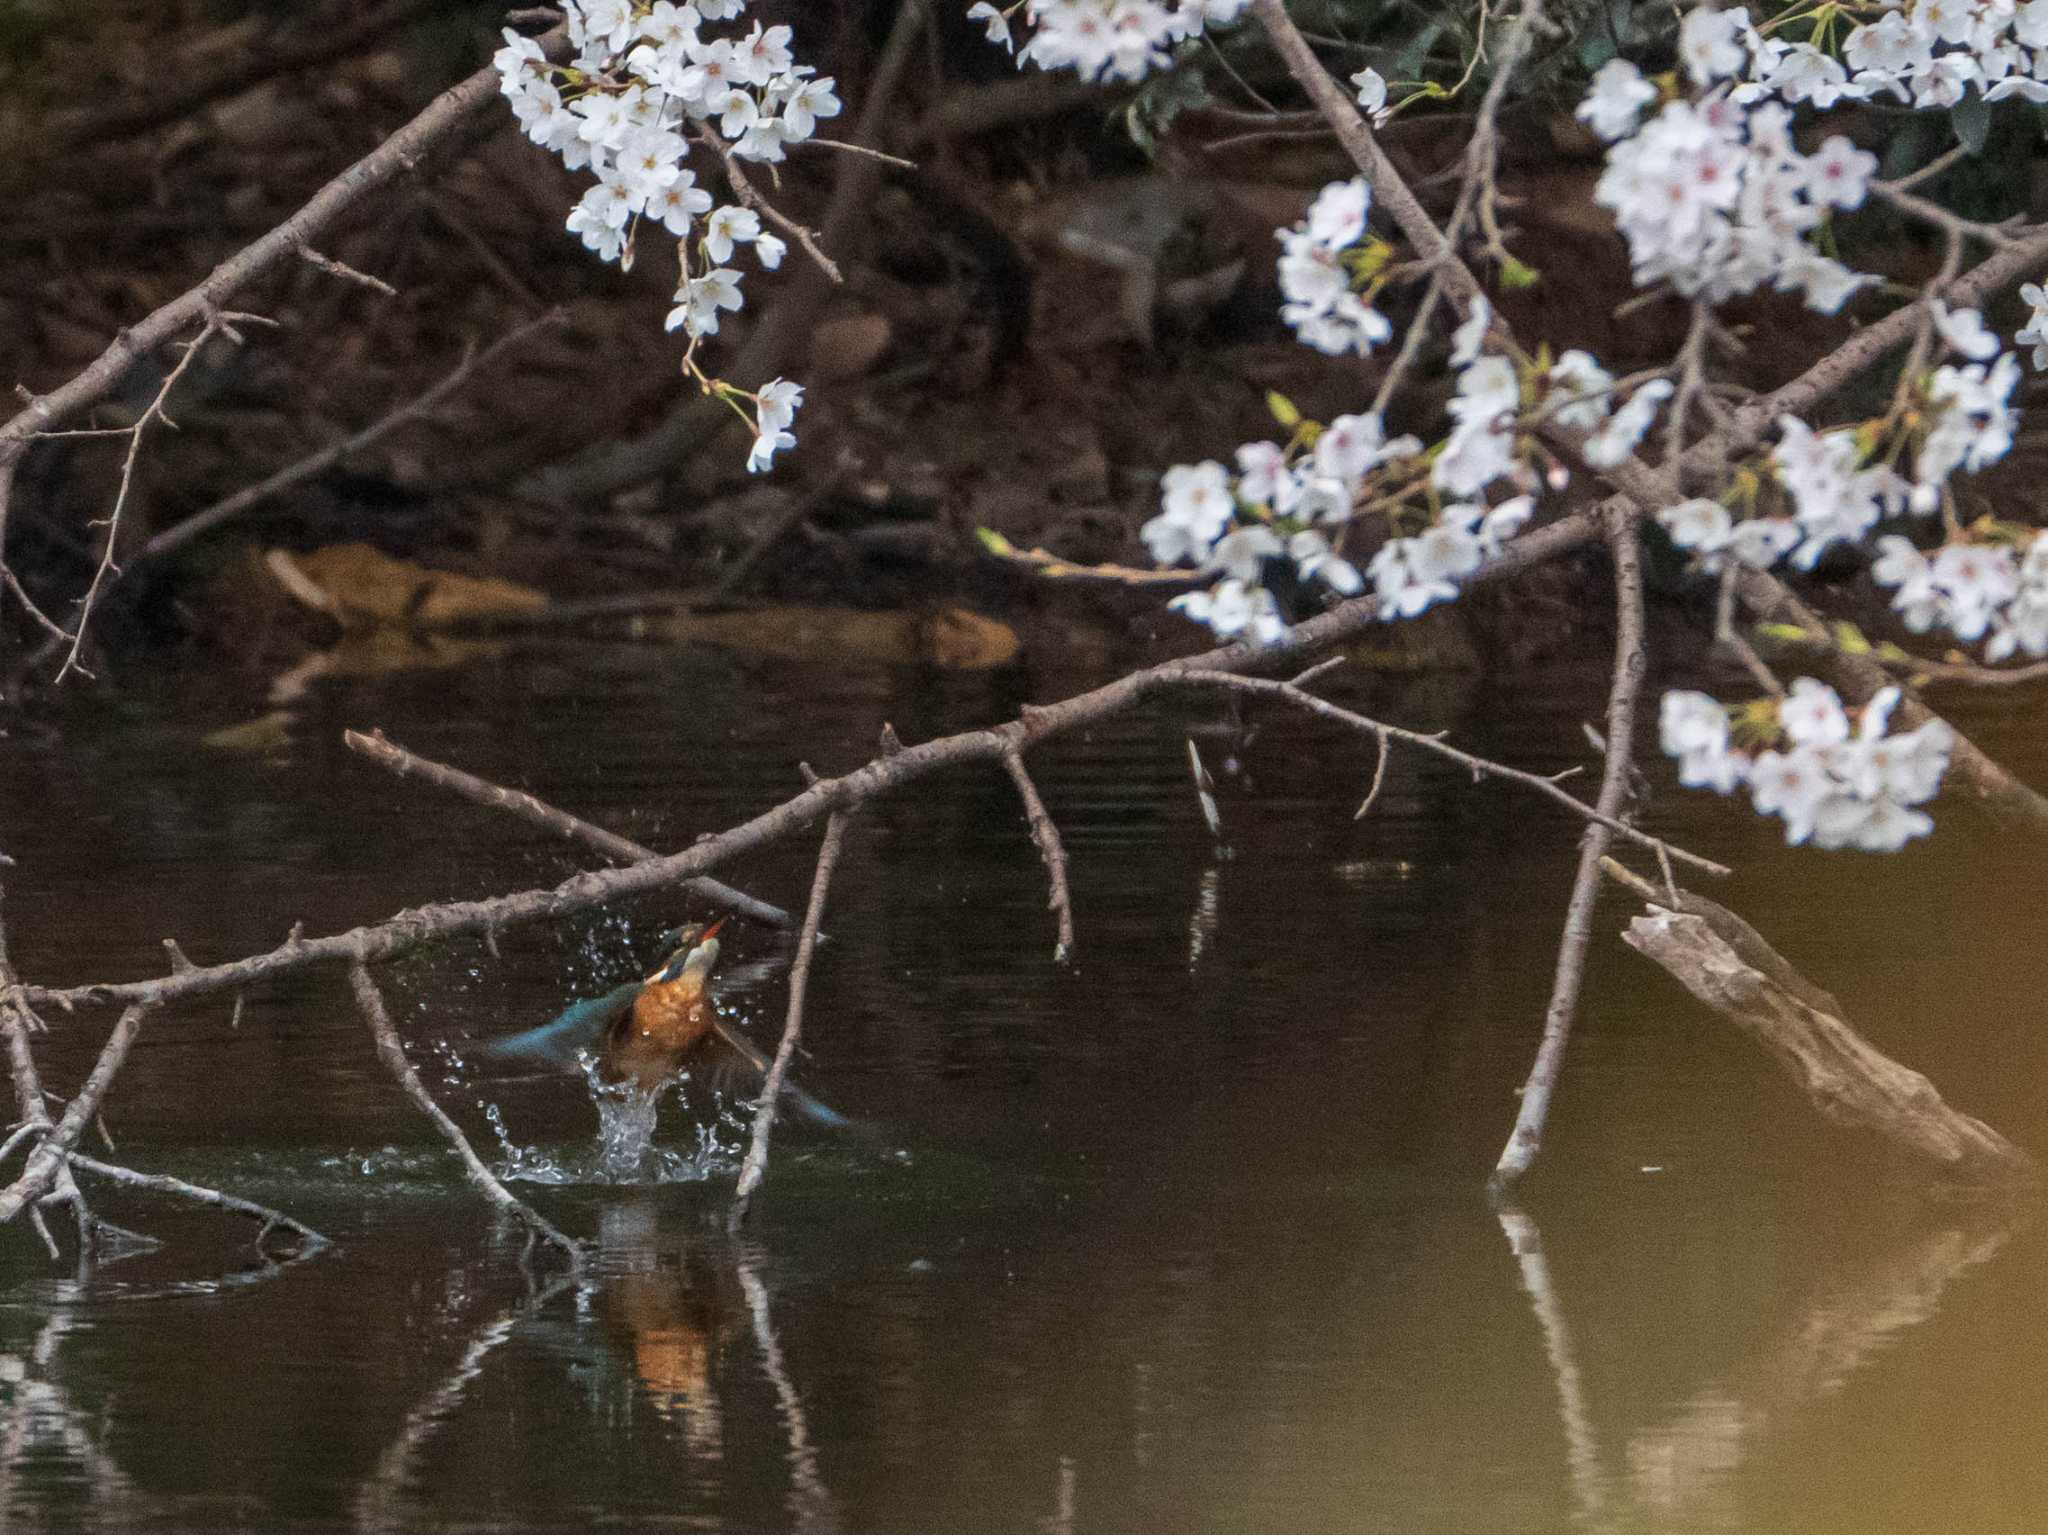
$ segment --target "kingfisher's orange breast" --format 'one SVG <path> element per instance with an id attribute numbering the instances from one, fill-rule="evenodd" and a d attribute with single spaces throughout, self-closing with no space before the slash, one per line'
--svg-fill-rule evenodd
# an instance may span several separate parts
<path id="1" fill-rule="evenodd" d="M 679 1069 L 688 1053 L 711 1032 L 711 1007 L 700 980 L 686 977 L 673 982 L 650 984 L 643 989 L 605 1052 L 605 1075 L 614 1082 L 633 1078 L 644 1088 L 654 1088 Z"/>
<path id="2" fill-rule="evenodd" d="M 633 1033 L 673 1049 L 685 1049 L 709 1030 L 709 1009 L 704 987 L 693 978 L 684 978 L 670 983 L 656 983 L 646 986 L 635 1000 L 631 1015 Z"/>

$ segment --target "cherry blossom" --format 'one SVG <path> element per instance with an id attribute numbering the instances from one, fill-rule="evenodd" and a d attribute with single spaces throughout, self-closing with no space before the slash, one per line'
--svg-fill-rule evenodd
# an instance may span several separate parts
<path id="1" fill-rule="evenodd" d="M 551 65 L 537 43 L 508 30 L 493 60 L 503 92 L 528 139 L 560 155 L 569 170 L 589 169 L 598 177 L 567 216 L 566 228 L 601 259 L 631 266 L 641 225 L 658 225 L 678 241 L 679 286 L 666 328 L 685 332 L 691 346 L 718 332 L 720 315 L 743 307 L 742 274 L 726 264 L 738 244 L 750 244 L 761 268 L 777 268 L 788 247 L 764 230 L 753 208 L 718 206 L 688 164 L 695 136 L 709 127 L 728 142 L 731 156 L 773 163 L 842 109 L 832 81 L 795 60 L 791 27 L 756 22 L 745 33 L 713 37 L 705 28 L 743 18 L 748 0 L 651 0 L 563 0 L 563 19 L 573 55 L 566 66 Z M 760 420 L 748 464 L 757 471 L 793 439 L 789 429 L 801 390 Z M 686 360 L 705 388 L 713 381 Z"/>
<path id="2" fill-rule="evenodd" d="M 1660 745 L 1679 764 L 1680 783 L 1727 794 L 1746 782 L 1756 812 L 1783 818 L 1789 844 L 1890 852 L 1933 830 L 1932 818 L 1915 808 L 1937 795 L 1955 743 L 1952 729 L 1934 719 L 1909 732 L 1887 733 L 1901 697 L 1897 688 L 1884 688 L 1867 702 L 1854 720 L 1832 687 L 1802 676 L 1783 699 L 1744 712 L 1746 717 L 1774 716 L 1777 739 L 1753 755 L 1731 747 L 1730 713 L 1710 696 L 1682 689 L 1665 693 L 1660 710 Z"/>

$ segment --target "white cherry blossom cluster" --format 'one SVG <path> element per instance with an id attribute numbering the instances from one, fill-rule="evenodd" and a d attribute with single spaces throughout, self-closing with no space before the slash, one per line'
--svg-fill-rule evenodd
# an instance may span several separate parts
<path id="1" fill-rule="evenodd" d="M 1246 634 L 1264 644 L 1279 638 L 1285 627 L 1272 594 L 1261 584 L 1266 560 L 1284 557 L 1294 564 L 1298 577 L 1348 596 L 1362 592 L 1364 581 L 1355 565 L 1338 553 L 1327 530 L 1348 524 L 1369 476 L 1383 465 L 1413 461 L 1423 447 L 1413 436 L 1388 439 L 1376 414 L 1340 416 L 1316 433 L 1297 432 L 1291 445 L 1262 440 L 1237 449 L 1235 474 L 1216 460 L 1170 468 L 1162 479 L 1162 510 L 1140 530 L 1148 549 L 1161 566 L 1186 561 L 1223 577 L 1214 588 L 1173 599 L 1172 607 L 1226 637 Z"/>
<path id="2" fill-rule="evenodd" d="M 1480 295 L 1453 336 L 1451 363 L 1461 369 L 1450 409 L 1455 426 L 1433 468 L 1433 481 L 1439 489 L 1460 496 L 1474 494 L 1504 475 L 1522 474 L 1514 433 L 1523 399 L 1522 377 L 1506 358 L 1481 351 L 1493 316 L 1490 302 Z M 1590 352 L 1571 348 L 1531 382 L 1531 414 L 1583 435 L 1578 452 L 1595 469 L 1613 468 L 1632 454 L 1675 389 L 1667 378 L 1651 378 L 1636 386 L 1618 407 L 1614 402 L 1615 379 Z"/>
<path id="3" fill-rule="evenodd" d="M 1616 58 L 1601 68 L 1577 114 L 1613 142 L 1594 194 L 1626 237 L 1639 287 L 1666 280 L 1683 295 L 1717 302 L 1769 284 L 1781 291 L 1800 291 L 1811 308 L 1833 314 L 1857 288 L 1873 280 L 1816 250 L 1808 238 L 1834 210 L 1861 206 L 1878 161 L 1842 136 L 1827 137 L 1812 155 L 1801 154 L 1792 140 L 1790 108 L 1772 99 L 1746 104 L 1725 87 L 1714 87 L 1698 101 L 1673 100 L 1638 128 L 1635 116 L 1657 93 L 1630 63 Z M 1687 15 L 1686 31 L 1701 17 L 1739 14 L 1694 10 Z"/>
<path id="4" fill-rule="evenodd" d="M 980 0 L 968 8 L 967 17 L 984 25 L 989 40 L 1014 49 L 1013 21 L 1028 26 L 1031 35 L 1017 51 L 1019 67 L 1031 62 L 1046 70 L 1071 69 L 1085 79 L 1138 80 L 1169 62 L 1173 47 L 1213 26 L 1236 21 L 1250 0 L 1071 0 L 1014 0 L 1003 6 Z"/>
<path id="5" fill-rule="evenodd" d="M 506 45 L 493 56 L 504 93 L 528 138 L 597 178 L 568 215 L 566 228 L 600 259 L 631 267 L 639 234 L 657 224 L 676 240 L 680 277 L 667 327 L 687 336 L 686 366 L 702 385 L 748 416 L 755 434 L 748 467 L 764 471 L 776 451 L 795 442 L 789 428 L 803 390 L 780 379 L 753 394 L 707 378 L 693 361 L 698 342 L 718 333 L 721 315 L 743 307 L 743 272 L 730 263 L 743 245 L 764 270 L 779 267 L 788 249 L 751 206 L 719 205 L 688 163 L 696 148 L 737 160 L 772 163 L 785 159 L 785 145 L 813 137 L 818 121 L 842 110 L 832 82 L 792 57 L 790 27 L 754 24 L 742 31 L 749 0 L 563 0 L 561 8 L 572 55 L 565 67 L 549 63 L 536 41 L 505 30 Z"/>
<path id="6" fill-rule="evenodd" d="M 1678 761 L 1680 782 L 1726 794 L 1745 786 L 1758 813 L 1783 817 L 1789 844 L 1890 852 L 1933 830 L 1932 818 L 1915 807 L 1935 798 L 1947 769 L 1956 736 L 1944 722 L 1933 718 L 1912 731 L 1886 733 L 1901 692 L 1894 686 L 1876 694 L 1853 721 L 1832 687 L 1802 676 L 1783 699 L 1761 701 L 1740 711 L 1740 723 L 1759 750 L 1745 750 L 1730 743 L 1738 722 L 1724 705 L 1704 693 L 1677 689 L 1664 694 L 1660 710 L 1661 746 Z"/>
<path id="7" fill-rule="evenodd" d="M 1418 483 L 1423 444 L 1411 435 L 1388 439 L 1376 414 L 1340 416 L 1313 436 L 1313 448 L 1291 450 L 1270 440 L 1246 444 L 1237 451 L 1237 473 L 1214 461 L 1170 468 L 1163 479 L 1162 510 L 1140 530 L 1148 549 L 1162 566 L 1185 561 L 1223 578 L 1214 589 L 1176 597 L 1170 606 L 1227 638 L 1243 634 L 1268 643 L 1285 632 L 1277 604 L 1261 583 L 1267 560 L 1286 558 L 1302 583 L 1317 583 L 1344 597 L 1360 594 L 1369 578 L 1382 613 L 1388 619 L 1412 617 L 1457 595 L 1459 585 L 1528 523 L 1534 498 L 1523 493 L 1491 506 L 1479 498 L 1443 504 L 1420 534 L 1388 537 L 1375 552 L 1364 575 L 1338 550 L 1341 541 L 1374 474 L 1386 466 Z"/>
<path id="8" fill-rule="evenodd" d="M 2037 658 L 2048 657 L 2048 539 L 2034 532 L 2022 543 L 1958 540 L 1926 554 L 1901 535 L 1885 535 L 1876 540 L 1879 554 L 1870 571 L 1879 584 L 1897 589 L 1892 603 L 1910 630 L 1921 634 L 1939 625 L 1968 643 L 1989 637 L 1984 651 L 1987 661 L 2004 661 L 2020 651 Z"/>
<path id="9" fill-rule="evenodd" d="M 1989 103 L 2015 97 L 2037 103 L 2048 99 L 2048 7 L 2040 0 L 2018 5 L 2012 0 L 1920 0 L 1916 5 L 1887 8 L 1875 20 L 1853 27 L 1842 41 L 1839 60 L 1811 44 L 1759 38 L 1750 43 L 1753 76 L 1759 88 L 1774 91 L 1789 101 L 1809 101 L 1822 110 L 1840 100 L 1888 97 L 1922 108 L 1954 108 L 1974 86 Z M 1752 38 L 1745 18 L 1734 27 Z"/>
<path id="10" fill-rule="evenodd" d="M 1445 440 L 1431 453 L 1410 434 L 1388 440 L 1377 414 L 1346 415 L 1311 433 L 1304 451 L 1263 440 L 1238 449 L 1236 475 L 1214 461 L 1169 469 L 1162 482 L 1162 509 L 1140 532 L 1160 565 L 1188 562 L 1224 577 L 1216 588 L 1175 599 L 1171 606 L 1228 637 L 1244 633 L 1269 640 L 1283 632 L 1277 604 L 1260 583 L 1265 560 L 1287 556 L 1302 582 L 1318 582 L 1344 596 L 1357 595 L 1368 579 L 1386 619 L 1409 618 L 1456 597 L 1460 587 L 1530 521 L 1538 489 L 1565 483 L 1561 465 L 1539 476 L 1523 426 L 1539 416 L 1584 434 L 1579 451 L 1595 467 L 1612 467 L 1634 450 L 1673 388 L 1667 379 L 1646 380 L 1617 406 L 1615 379 L 1591 354 L 1573 349 L 1525 378 L 1510 359 L 1483 349 L 1492 308 L 1480 297 L 1453 336 L 1452 361 L 1459 371 Z M 1414 534 L 1392 533 L 1375 552 L 1362 577 L 1322 529 L 1347 525 L 1378 490 L 1367 482 L 1385 466 L 1407 482 L 1399 492 L 1382 498 L 1397 529 L 1408 497 L 1428 493 L 1427 524 Z M 1341 191 L 1356 209 L 1355 183 L 1337 183 L 1317 201 L 1326 208 Z M 1504 500 L 1488 501 L 1496 486 L 1507 490 Z"/>
<path id="11" fill-rule="evenodd" d="M 1978 471 L 2010 450 L 2018 417 L 2009 401 L 2021 367 L 1973 309 L 1949 309 L 1932 299 L 1933 328 L 1950 350 L 1970 360 L 1936 367 L 1925 382 L 1923 421 L 1899 441 L 1900 450 L 1912 445 L 1910 478 L 1889 466 L 1882 441 L 1865 442 L 1852 428 L 1818 433 L 1798 417 L 1784 415 L 1770 463 L 1791 504 L 1790 516 L 1760 515 L 1737 521 L 1723 502 L 1697 497 L 1659 511 L 1658 520 L 1679 547 L 1689 550 L 1710 570 L 1733 561 L 1764 569 L 1787 557 L 1798 569 L 1811 569 L 1822 553 L 1838 544 L 1860 546 L 1890 517 L 1933 514 L 1943 507 L 1949 479 L 1957 470 Z M 1941 627 L 1969 644 L 1991 635 L 1987 658 L 2002 661 L 2018 651 L 2048 656 L 2048 555 L 2002 531 L 1992 540 L 1955 539 L 1930 557 L 1898 533 L 1879 536 L 1872 577 L 1896 591 L 1893 604 L 1914 633 Z M 2045 303 L 2021 333 L 2022 340 L 2043 333 Z"/>
<path id="12" fill-rule="evenodd" d="M 1365 241 L 1371 190 L 1362 177 L 1326 185 L 1312 203 L 1304 221 L 1275 233 L 1283 246 L 1277 273 L 1283 300 L 1281 316 L 1302 342 L 1328 355 L 1338 356 L 1354 351 L 1363 355 L 1392 336 L 1390 322 L 1356 292 L 1351 257 Z"/>

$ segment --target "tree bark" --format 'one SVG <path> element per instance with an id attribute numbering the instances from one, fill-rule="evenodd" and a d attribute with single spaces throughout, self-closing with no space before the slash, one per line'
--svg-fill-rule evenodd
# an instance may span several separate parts
<path id="1" fill-rule="evenodd" d="M 1771 1054 L 1823 1116 L 1837 1123 L 1873 1130 L 1930 1165 L 1947 1180 L 1970 1186 L 2038 1185 L 2042 1171 L 2034 1159 L 1984 1123 L 1949 1106 L 1928 1078 L 1879 1052 L 1834 1011 L 1813 1005 L 1815 1000 L 1833 1000 L 1807 985 L 1796 991 L 1776 977 L 1792 968 L 1765 945 L 1775 963 L 1761 968 L 1749 962 L 1708 915 L 1658 909 L 1631 921 L 1624 941 L 1669 970 L 1695 996 L 1734 1023 Z"/>

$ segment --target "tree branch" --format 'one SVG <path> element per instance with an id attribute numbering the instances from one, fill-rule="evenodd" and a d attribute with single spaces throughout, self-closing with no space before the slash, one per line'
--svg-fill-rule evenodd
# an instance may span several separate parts
<path id="1" fill-rule="evenodd" d="M 21 1174 L 0 1195 L 0 1224 L 5 1224 L 53 1189 L 65 1169 L 67 1159 L 121 1065 L 149 1007 L 139 1003 L 124 1009 L 86 1082 L 68 1104 L 63 1118 L 44 1134 L 29 1157 Z M 23 1083 L 17 1071 L 17 1092 Z M 10 1049 L 13 1045 L 13 1033 L 10 1029 Z M 81 1222 L 86 1219 L 80 1206 Z"/>
<path id="2" fill-rule="evenodd" d="M 11 491 L 19 459 L 35 436 L 107 397 L 135 363 L 194 323 L 204 321 L 246 285 L 296 253 L 360 199 L 414 166 L 422 155 L 473 112 L 499 95 L 499 78 L 495 67 L 487 66 L 440 95 L 407 124 L 329 182 L 292 216 L 214 269 L 205 280 L 122 331 L 92 363 L 59 388 L 29 399 L 24 408 L 0 427 L 0 551 L 4 551 Z M 558 31 L 542 39 L 544 45 L 561 40 Z"/>
<path id="3" fill-rule="evenodd" d="M 401 777 L 415 777 L 481 805 L 499 809 L 621 864 L 645 863 L 661 857 L 655 850 L 560 810 L 523 791 L 505 788 L 463 771 L 420 756 L 391 741 L 380 729 L 366 734 L 351 730 L 344 732 L 344 743 L 352 750 Z M 785 928 L 794 924 L 788 911 L 714 879 L 701 877 L 683 882 L 684 889 L 713 904 L 768 925 Z"/>
<path id="4" fill-rule="evenodd" d="M 480 1158 L 460 1128 L 437 1103 L 409 1061 L 376 984 L 367 967 L 367 955 L 358 955 L 350 966 L 350 983 L 358 1006 L 376 1044 L 378 1055 L 402 1088 L 457 1152 L 469 1178 L 499 1210 L 525 1224 L 528 1229 L 564 1253 L 572 1265 L 580 1268 L 582 1257 L 580 1246 L 560 1232 L 529 1205 L 511 1193 Z"/>
<path id="5" fill-rule="evenodd" d="M 467 352 L 455 367 L 425 391 L 402 404 L 354 434 L 302 458 L 261 481 L 236 492 L 151 537 L 136 554 L 130 565 L 171 553 L 253 507 L 321 473 L 351 455 L 371 445 L 399 427 L 426 414 L 502 354 L 540 328 L 557 323 L 564 312 L 556 308 L 506 334 L 480 352 Z"/>
<path id="6" fill-rule="evenodd" d="M 1066 854 L 1056 823 L 1051 818 L 1019 752 L 1014 751 L 1004 754 L 1003 765 L 1016 788 L 1024 807 L 1031 834 L 1046 868 L 1050 887 L 1049 906 L 1056 914 L 1058 933 L 1054 957 L 1055 964 L 1066 964 L 1072 959 L 1075 946 L 1075 933 Z"/>
<path id="7" fill-rule="evenodd" d="M 1528 1171 L 1540 1149 L 1550 1104 L 1573 1023 L 1600 880 L 1600 864 L 1612 839 L 1609 826 L 1595 820 L 1585 829 L 1557 957 L 1553 987 L 1538 1051 L 1522 1093 L 1516 1124 L 1488 1184 L 1497 1199 Z M 1624 801 L 1633 749 L 1635 711 L 1647 665 L 1637 512 L 1612 515 L 1608 529 L 1608 543 L 1615 566 L 1617 628 L 1616 651 L 1605 726 L 1606 758 L 1597 805 L 1601 816 L 1617 817 Z"/>
<path id="8" fill-rule="evenodd" d="M 247 1199 L 164 1174 L 144 1172 L 105 1162 L 75 1151 L 67 1157 L 71 1166 L 126 1187 L 227 1211 L 262 1223 L 254 1244 L 261 1253 L 264 1241 L 271 1229 L 282 1226 L 300 1239 L 299 1255 L 306 1255 L 332 1245 L 330 1239 L 286 1213 Z"/>
<path id="9" fill-rule="evenodd" d="M 803 926 L 791 972 L 789 1002 L 784 1030 L 755 1107 L 749 1150 L 743 1164 L 727 1223 L 728 1231 L 737 1231 L 747 1218 L 753 1196 L 765 1176 L 770 1140 L 783 1087 L 801 1032 L 809 973 L 817 942 L 818 930 L 843 838 L 846 815 L 836 810 L 828 819 L 820 849 Z"/>

